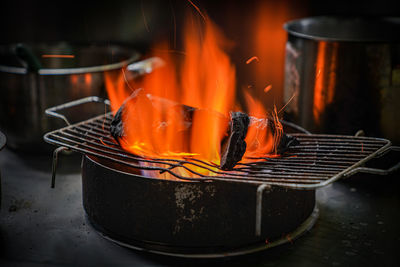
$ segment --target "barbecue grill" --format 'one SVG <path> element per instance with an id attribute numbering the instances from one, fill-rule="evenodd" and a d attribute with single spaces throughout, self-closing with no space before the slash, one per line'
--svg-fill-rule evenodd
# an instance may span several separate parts
<path id="1" fill-rule="evenodd" d="M 305 132 L 291 134 L 299 140 L 299 145 L 290 147 L 280 158 L 253 158 L 251 162 L 240 163 L 231 171 L 224 171 L 210 163 L 187 157 L 183 160 L 159 158 L 145 158 L 123 151 L 109 133 L 109 125 L 113 114 L 108 113 L 71 125 L 67 118 L 58 112 L 64 109 L 89 102 L 108 102 L 95 97 L 90 97 L 48 109 L 46 113 L 64 120 L 69 126 L 47 133 L 44 137 L 45 141 L 60 147 L 54 151 L 52 186 L 54 187 L 57 162 L 59 151 L 70 150 L 84 154 L 82 169 L 84 206 L 89 219 L 95 227 L 107 238 L 125 246 L 163 254 L 188 257 L 216 257 L 249 253 L 274 246 L 295 238 L 313 225 L 318 213 L 315 203 L 315 189 L 329 184 L 343 177 L 347 177 L 358 172 L 366 172 L 376 174 L 387 174 L 400 168 L 400 163 L 386 170 L 367 168 L 363 166 L 370 159 L 383 156 L 391 150 L 398 150 L 388 140 L 368 137 L 331 135 L 315 135 Z M 164 180 L 155 178 L 156 174 L 169 172 L 177 180 Z M 202 168 L 216 175 L 203 175 L 190 167 Z M 284 128 L 301 131 L 298 126 L 283 122 Z M 181 169 L 191 173 L 190 177 L 182 175 Z M 148 173 L 156 173 L 148 177 Z"/>
<path id="2" fill-rule="evenodd" d="M 302 189 L 315 189 L 329 184 L 341 178 L 346 177 L 358 172 L 366 172 L 376 174 L 387 174 L 400 166 L 395 166 L 388 170 L 382 170 L 360 167 L 372 158 L 379 157 L 396 148 L 392 146 L 389 140 L 378 138 L 355 136 L 327 135 L 315 135 L 307 133 L 293 134 L 299 141 L 299 145 L 291 147 L 282 158 L 253 158 L 255 162 L 239 163 L 233 171 L 222 171 L 220 167 L 207 162 L 189 157 L 185 160 L 160 158 L 145 158 L 137 156 L 123 150 L 110 134 L 110 123 L 113 116 L 111 112 L 71 125 L 66 117 L 55 112 L 63 109 L 88 102 L 98 102 L 102 100 L 96 97 L 89 97 L 47 110 L 47 114 L 61 118 L 67 123 L 67 127 L 47 133 L 44 137 L 45 141 L 61 147 L 55 153 L 55 165 L 57 161 L 57 155 L 60 150 L 70 149 L 74 151 L 108 160 L 134 168 L 151 171 L 167 172 L 179 179 L 191 181 L 195 180 L 210 181 L 214 180 L 275 185 L 291 188 Z M 215 173 L 215 176 L 206 176 L 191 169 L 190 165 Z M 196 177 L 186 177 L 181 175 L 179 171 L 180 167 L 191 172 Z M 153 166 L 147 166 L 142 163 L 149 163 Z M 53 176 L 52 185 L 54 186 L 55 181 Z M 296 127 L 286 122 L 284 124 Z M 108 100 L 104 102 L 108 104 Z"/>

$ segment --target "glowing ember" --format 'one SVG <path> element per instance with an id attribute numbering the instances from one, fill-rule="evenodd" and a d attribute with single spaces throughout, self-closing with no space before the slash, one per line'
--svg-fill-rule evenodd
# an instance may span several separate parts
<path id="1" fill-rule="evenodd" d="M 259 61 L 258 57 L 254 56 L 252 57 L 246 61 L 246 64 L 249 64 L 254 61 L 260 62 Z"/>
<path id="2" fill-rule="evenodd" d="M 265 93 L 269 92 L 272 88 L 272 85 L 269 85 L 265 87 L 264 90 Z"/>
<path id="3" fill-rule="evenodd" d="M 204 20 L 208 20 L 207 19 L 197 6 L 190 0 L 187 1 L 196 9 L 196 10 L 201 16 Z"/>
<path id="4" fill-rule="evenodd" d="M 239 105 L 235 103 L 235 69 L 224 49 L 230 44 L 217 28 L 208 18 L 204 16 L 205 21 L 196 23 L 192 18 L 185 28 L 184 55 L 178 58 L 166 53 L 161 56 L 165 62 L 166 67 L 156 70 L 152 73 L 143 77 L 139 84 L 134 84 L 133 88 L 144 88 L 141 90 L 133 89 L 126 83 L 124 73 L 116 74 L 105 73 L 106 86 L 114 114 L 134 90 L 131 100 L 124 103 L 125 110 L 122 120 L 127 129 L 119 141 L 122 148 L 134 154 L 149 158 L 174 158 L 181 159 L 190 158 L 202 160 L 216 166 L 220 166 L 221 156 L 221 141 L 226 137 L 229 124 L 229 112 Z M 276 122 L 273 131 L 268 127 L 267 113 L 260 102 L 253 99 L 249 94 L 245 94 L 249 109 L 249 114 L 254 117 L 246 137 L 248 147 L 245 156 L 254 157 L 273 153 L 276 144 L 279 140 L 282 127 L 277 119 L 276 108 L 272 120 Z M 186 176 L 190 176 L 191 172 L 197 172 L 206 175 L 214 175 L 214 172 L 200 168 L 190 166 L 190 171 L 182 170 Z M 152 51 L 170 51 L 169 47 L 165 45 L 157 45 Z M 171 179 L 167 172 L 157 177 Z M 198 29 L 202 24 L 204 32 L 199 34 Z M 213 171 L 218 169 L 209 166 Z"/>

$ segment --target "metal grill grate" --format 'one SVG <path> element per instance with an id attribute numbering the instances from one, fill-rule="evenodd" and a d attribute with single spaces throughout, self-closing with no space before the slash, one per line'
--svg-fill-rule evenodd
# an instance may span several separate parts
<path id="1" fill-rule="evenodd" d="M 344 176 L 348 176 L 355 172 L 356 168 L 360 166 L 367 161 L 384 153 L 390 146 L 390 141 L 376 138 L 330 135 L 320 135 L 292 134 L 299 140 L 300 144 L 292 147 L 281 157 L 275 158 L 258 158 L 246 163 L 240 163 L 231 171 L 224 171 L 212 164 L 199 160 L 188 158 L 184 160 L 172 159 L 149 159 L 134 155 L 122 150 L 109 133 L 109 125 L 113 114 L 108 113 L 46 134 L 44 138 L 47 142 L 67 148 L 85 154 L 113 161 L 131 167 L 150 171 L 167 172 L 182 180 L 219 180 L 263 184 L 268 184 L 301 189 L 311 189 L 324 186 Z M 213 175 L 204 175 L 194 170 L 199 168 L 210 171 Z M 182 176 L 185 172 L 190 172 L 192 177 Z"/>

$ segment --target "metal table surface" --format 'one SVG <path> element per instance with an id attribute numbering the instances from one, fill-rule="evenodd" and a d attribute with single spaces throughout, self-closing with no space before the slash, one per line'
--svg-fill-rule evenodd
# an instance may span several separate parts
<path id="1" fill-rule="evenodd" d="M 50 189 L 51 167 L 51 155 L 24 155 L 5 149 L 0 152 L 0 169 L 2 173 L 2 205 L 0 215 L 0 266 L 11 266 L 63 265 L 72 266 L 180 266 L 213 264 L 235 266 L 380 266 L 400 266 L 400 216 L 399 173 L 386 177 L 359 175 L 344 181 L 340 181 L 317 191 L 317 200 L 320 211 L 320 216 L 315 226 L 307 233 L 291 243 L 250 255 L 212 260 L 180 259 L 134 251 L 121 247 L 102 238 L 86 220 L 82 204 L 80 173 L 80 155 L 62 155 L 60 159 L 57 180 L 55 189 Z"/>

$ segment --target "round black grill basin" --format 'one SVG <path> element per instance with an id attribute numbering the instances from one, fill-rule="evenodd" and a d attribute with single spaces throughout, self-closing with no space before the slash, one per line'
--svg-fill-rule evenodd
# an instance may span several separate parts
<path id="1" fill-rule="evenodd" d="M 219 181 L 207 182 L 185 182 L 165 180 L 142 176 L 140 170 L 132 169 L 116 163 L 91 157 L 85 155 L 82 167 L 83 204 L 89 220 L 100 232 L 112 239 L 128 245 L 164 252 L 199 254 L 210 253 L 221 253 L 277 240 L 296 230 L 312 214 L 315 204 L 315 190 L 299 190 L 282 188 L 273 186 L 264 190 L 262 194 L 261 234 L 257 236 L 255 231 L 256 219 L 256 194 L 258 185 L 254 184 Z"/>

